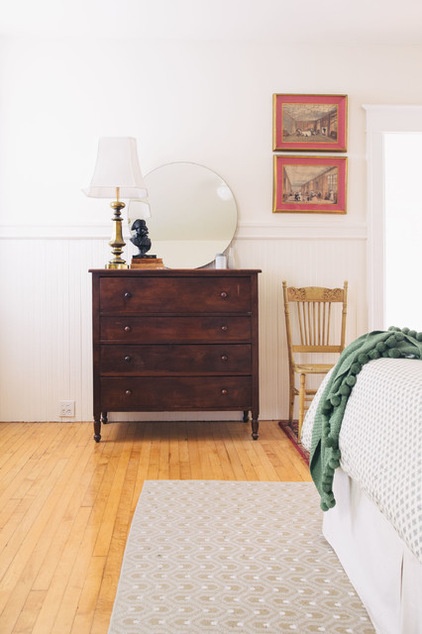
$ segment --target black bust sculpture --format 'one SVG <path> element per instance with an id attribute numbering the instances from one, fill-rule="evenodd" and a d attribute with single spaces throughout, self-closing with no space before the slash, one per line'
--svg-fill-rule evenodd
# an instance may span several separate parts
<path id="1" fill-rule="evenodd" d="M 150 239 L 148 236 L 149 231 L 145 220 L 141 219 L 136 219 L 131 226 L 131 230 L 134 235 L 130 240 L 139 250 L 139 253 L 133 256 L 135 258 L 154 258 L 155 256 L 151 255 L 147 255 L 147 253 L 150 249 L 152 244 Z"/>

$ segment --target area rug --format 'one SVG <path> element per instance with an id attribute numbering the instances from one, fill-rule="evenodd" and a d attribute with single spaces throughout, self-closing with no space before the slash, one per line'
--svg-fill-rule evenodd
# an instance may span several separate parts
<path id="1" fill-rule="evenodd" d="M 316 489 L 312 483 L 204 481 L 145 481 L 134 516 L 127 543 L 108 634 L 204 634 L 208 633 L 223 634 L 235 632 L 243 634 L 294 632 L 304 634 L 313 632 L 370 634 L 375 631 L 363 606 L 340 565 L 336 556 L 321 534 L 322 514 Z"/>
<path id="2" fill-rule="evenodd" d="M 302 445 L 298 440 L 298 422 L 299 421 L 295 420 L 290 423 L 288 420 L 279 421 L 279 426 L 283 431 L 295 447 L 298 452 L 307 464 L 309 464 L 309 453 Z"/>

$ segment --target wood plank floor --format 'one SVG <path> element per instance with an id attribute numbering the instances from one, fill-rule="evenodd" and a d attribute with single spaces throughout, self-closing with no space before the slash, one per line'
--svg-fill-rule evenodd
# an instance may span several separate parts
<path id="1" fill-rule="evenodd" d="M 0 423 L 0 634 L 106 634 L 117 585 L 128 530 L 144 479 L 199 479 L 273 481 L 310 481 L 308 467 L 275 422 L 261 421 L 259 441 L 251 440 L 249 424 L 238 422 L 198 423 L 122 423 L 103 425 L 101 443 L 93 442 L 91 423 Z"/>

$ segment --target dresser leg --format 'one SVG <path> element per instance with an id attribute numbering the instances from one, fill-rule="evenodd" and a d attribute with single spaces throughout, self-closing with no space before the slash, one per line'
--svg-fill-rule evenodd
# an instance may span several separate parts
<path id="1" fill-rule="evenodd" d="M 245 422 L 245 423 L 249 421 L 249 411 L 247 410 L 246 409 L 243 413 L 243 422 Z"/>
<path id="2" fill-rule="evenodd" d="M 94 441 L 98 443 L 101 439 L 101 432 L 100 434 L 101 428 L 101 421 L 99 420 L 94 420 Z"/>
<path id="3" fill-rule="evenodd" d="M 252 420 L 252 438 L 255 440 L 257 440 L 259 436 L 258 431 L 259 427 L 259 423 L 257 417 L 253 417 Z"/>

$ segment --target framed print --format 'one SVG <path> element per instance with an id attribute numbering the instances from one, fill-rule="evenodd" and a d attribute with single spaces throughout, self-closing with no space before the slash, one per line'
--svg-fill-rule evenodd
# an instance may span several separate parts
<path id="1" fill-rule="evenodd" d="M 274 156 L 273 177 L 273 212 L 320 213 L 331 213 L 342 214 L 346 213 L 347 183 L 347 157 L 340 157 Z"/>
<path id="2" fill-rule="evenodd" d="M 347 148 L 347 95 L 313 95 L 273 94 L 273 151 L 318 151 L 345 152 Z"/>

